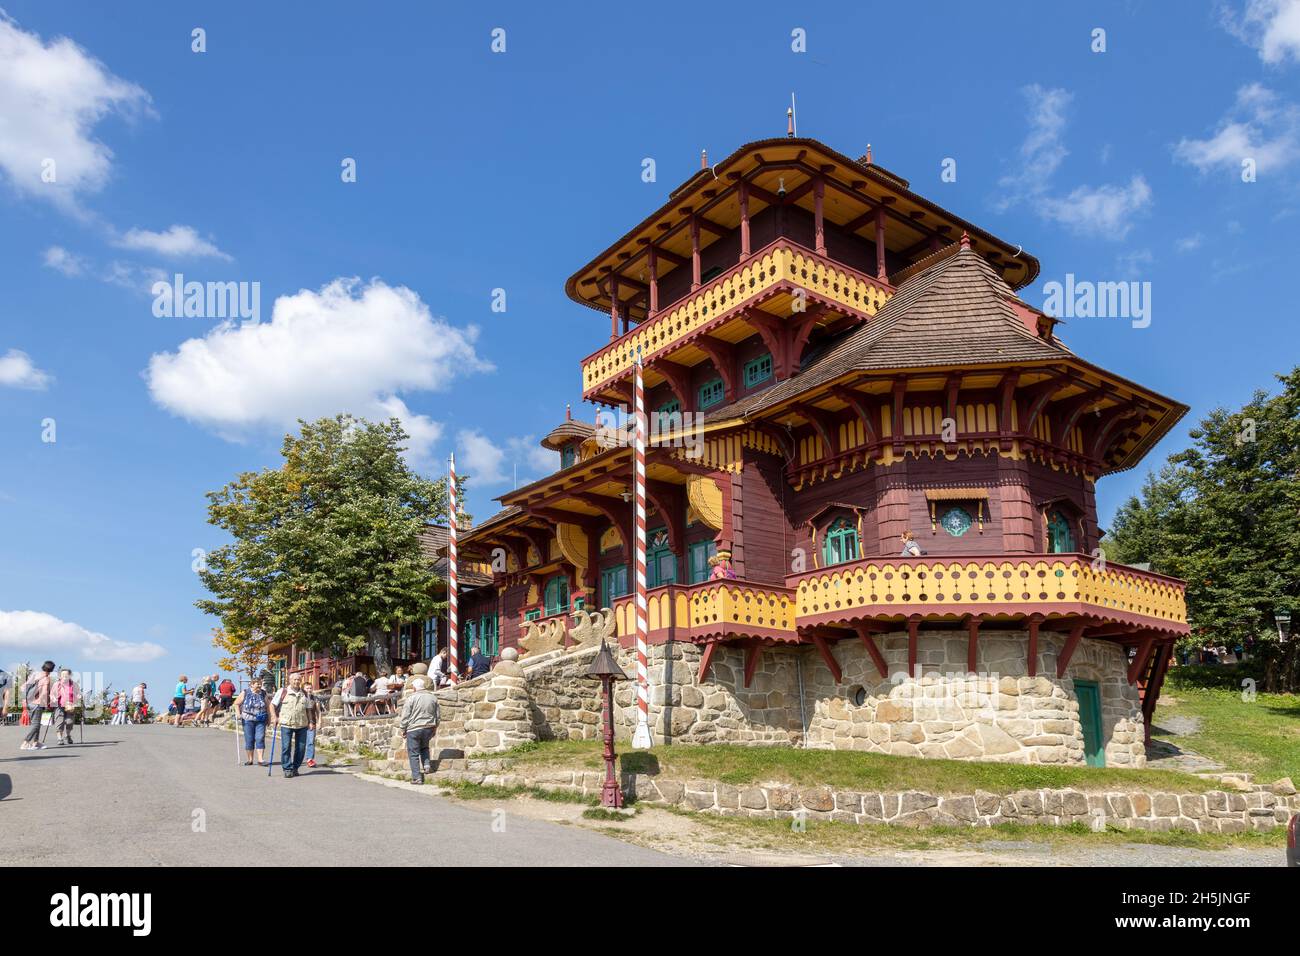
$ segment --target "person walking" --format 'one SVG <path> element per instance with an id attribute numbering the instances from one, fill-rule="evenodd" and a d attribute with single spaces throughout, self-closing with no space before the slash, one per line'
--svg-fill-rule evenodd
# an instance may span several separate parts
<path id="1" fill-rule="evenodd" d="M 281 766 L 286 778 L 296 777 L 304 760 L 307 740 L 307 730 L 311 723 L 310 701 L 303 689 L 301 673 L 290 675 L 288 686 L 281 688 L 269 702 L 270 716 L 273 723 L 278 726 L 281 737 Z"/>
<path id="2" fill-rule="evenodd" d="M 413 783 L 420 784 L 424 783 L 424 775 L 431 772 L 430 744 L 436 734 L 439 717 L 439 705 L 436 695 L 428 689 L 424 678 L 416 677 L 412 682 L 412 691 L 403 703 L 399 720 L 400 731 L 405 738 Z"/>
<path id="3" fill-rule="evenodd" d="M 131 698 L 128 716 L 131 723 L 138 723 L 141 719 L 141 712 L 145 699 L 145 691 L 146 685 L 143 681 L 134 686 L 131 692 Z"/>
<path id="4" fill-rule="evenodd" d="M 258 765 L 263 765 L 265 758 L 265 733 L 268 720 L 268 700 L 263 688 L 261 680 L 254 678 L 246 690 L 241 691 L 234 700 L 234 705 L 242 725 L 246 757 L 245 766 L 253 765 L 255 758 Z"/>
<path id="5" fill-rule="evenodd" d="M 54 717 L 54 729 L 60 746 L 73 744 L 71 732 L 75 717 L 75 711 L 79 696 L 79 691 L 73 679 L 71 669 L 62 668 L 52 691 L 53 704 L 55 708 Z"/>
<path id="6" fill-rule="evenodd" d="M 20 750 L 39 750 L 46 749 L 40 739 L 41 731 L 41 719 L 45 710 L 50 708 L 52 695 L 52 682 L 51 675 L 55 667 L 54 662 L 46 660 L 40 670 L 29 676 L 23 686 L 23 696 L 31 717 L 31 728 L 20 746 Z"/>
<path id="7" fill-rule="evenodd" d="M 306 732 L 305 765 L 311 768 L 315 768 L 315 739 L 320 729 L 323 715 L 327 712 L 330 694 L 328 679 L 322 675 L 319 679 L 319 688 L 314 690 L 309 686 L 305 689 L 309 700 L 310 722 Z"/>
<path id="8" fill-rule="evenodd" d="M 219 707 L 221 711 L 229 710 L 232 704 L 236 691 L 234 682 L 228 677 L 222 679 L 218 686 L 218 695 Z"/>

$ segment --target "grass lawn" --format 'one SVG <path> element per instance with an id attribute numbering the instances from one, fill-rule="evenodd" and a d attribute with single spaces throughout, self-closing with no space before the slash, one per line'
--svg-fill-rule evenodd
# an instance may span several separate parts
<path id="1" fill-rule="evenodd" d="M 922 759 L 859 752 L 752 747 L 716 744 L 702 746 L 680 744 L 619 755 L 620 768 L 626 772 L 647 773 L 678 780 L 701 778 L 737 785 L 777 782 L 800 786 L 824 786 L 865 791 L 914 789 L 939 794 L 972 792 L 977 789 L 998 793 L 1037 788 L 1066 788 L 1120 791 L 1140 788 L 1178 792 L 1203 792 L 1217 785 L 1181 772 L 1079 767 L 1055 767 Z M 599 742 L 557 741 L 523 745 L 505 754 L 519 767 L 596 770 L 603 766 Z"/>
<path id="2" fill-rule="evenodd" d="M 1174 736 L 1157 733 L 1157 737 L 1180 747 L 1189 748 L 1223 764 L 1226 769 L 1254 773 L 1257 782 L 1266 783 L 1287 775 L 1300 782 L 1300 695 L 1257 694 L 1252 701 L 1243 700 L 1241 690 L 1201 686 L 1201 682 L 1179 681 L 1178 669 L 1174 669 L 1165 683 L 1153 722 L 1157 728 L 1172 716 L 1198 718 L 1201 725 L 1195 734 Z"/>

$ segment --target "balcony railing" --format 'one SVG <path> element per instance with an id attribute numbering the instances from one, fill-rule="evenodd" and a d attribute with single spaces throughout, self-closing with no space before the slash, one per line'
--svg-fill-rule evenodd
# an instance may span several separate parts
<path id="1" fill-rule="evenodd" d="M 875 314 L 895 291 L 887 282 L 847 268 L 782 236 L 666 310 L 661 311 L 583 361 L 583 389 L 585 395 L 631 371 L 638 346 L 646 363 L 674 349 L 679 342 L 728 318 L 736 311 L 784 288 L 804 290 L 850 312 L 868 317 Z"/>
<path id="2" fill-rule="evenodd" d="M 1080 615 L 1178 634 L 1188 633 L 1184 581 L 1112 563 L 1102 564 L 1089 556 L 1077 554 L 896 558 L 869 558 L 787 577 L 787 584 L 795 591 L 799 626 L 881 616 L 959 617 L 966 614 L 1063 616 Z"/>
<path id="3" fill-rule="evenodd" d="M 755 637 L 795 641 L 795 593 L 788 587 L 754 584 L 736 580 L 712 580 L 693 585 L 669 585 L 650 590 L 647 597 L 647 622 L 650 640 L 657 642 L 668 639 L 698 641 L 726 638 Z M 636 638 L 635 605 L 631 594 L 613 601 L 619 640 L 625 645 Z"/>

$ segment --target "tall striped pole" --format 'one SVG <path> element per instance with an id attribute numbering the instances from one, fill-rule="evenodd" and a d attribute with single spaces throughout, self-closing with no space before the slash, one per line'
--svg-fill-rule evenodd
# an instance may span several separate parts
<path id="1" fill-rule="evenodd" d="M 449 457 L 449 478 L 448 575 L 449 664 L 449 679 L 453 684 L 458 681 L 459 665 L 458 657 L 457 558 L 457 531 L 458 507 L 454 452 Z"/>
<path id="2" fill-rule="evenodd" d="M 637 749 L 649 749 L 653 743 L 649 727 L 648 714 L 649 701 L 647 640 L 648 636 L 647 602 L 646 533 L 646 450 L 647 422 L 644 404 L 643 369 L 641 352 L 638 346 L 634 367 L 634 504 L 636 637 L 637 667 L 637 704 L 636 725 L 631 745 Z"/>

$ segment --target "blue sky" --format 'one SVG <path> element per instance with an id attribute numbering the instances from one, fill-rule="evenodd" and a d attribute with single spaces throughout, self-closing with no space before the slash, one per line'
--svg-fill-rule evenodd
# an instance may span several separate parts
<path id="1" fill-rule="evenodd" d="M 478 473 L 468 503 L 478 518 L 496 509 L 492 499 L 547 467 L 534 444 L 580 397 L 578 361 L 603 343 L 608 320 L 564 297 L 563 279 L 659 204 L 697 166 L 702 147 L 716 161 L 749 140 L 783 134 L 790 92 L 799 98 L 799 131 L 854 156 L 872 142 L 876 161 L 910 179 L 914 189 L 1039 256 L 1043 278 L 1021 295 L 1040 306 L 1045 280 L 1150 281 L 1152 324 L 1138 330 L 1126 319 L 1074 319 L 1061 331 L 1083 357 L 1189 404 L 1193 413 L 1143 463 L 1152 468 L 1185 443 L 1187 427 L 1215 405 L 1241 403 L 1300 355 L 1292 283 L 1300 184 L 1300 1 L 1184 3 L 1004 4 L 993 17 L 979 3 L 829 4 L 792 14 L 789 4 L 701 5 L 484 5 L 470 13 L 435 4 L 133 4 L 129 17 L 103 2 L 0 2 L 0 461 L 0 663 L 51 656 L 122 685 L 144 677 L 154 687 L 211 669 L 210 622 L 197 611 L 193 551 L 221 543 L 204 519 L 204 494 L 243 470 L 274 465 L 283 428 L 299 415 L 397 409 L 418 434 L 416 457 L 432 472 L 455 446 L 463 470 Z M 180 271 L 190 280 L 260 282 L 261 325 L 154 316 L 152 281 Z M 1146 467 L 1099 483 L 1102 524 L 1140 483 Z M 643 158 L 656 159 L 658 182 L 641 181 Z M 957 181 L 940 182 L 943 159 L 957 160 Z M 1242 182 L 1241 157 L 1256 160 L 1256 182 Z M 191 51 L 193 28 L 206 30 L 206 53 Z M 356 182 L 342 182 L 341 162 L 356 159 Z M 506 312 L 490 310 L 495 288 L 506 290 Z M 505 53 L 490 50 L 493 29 L 505 30 Z M 806 31 L 806 53 L 792 50 L 793 30 Z M 1092 52 L 1094 28 L 1105 29 L 1105 52 Z M 55 159 L 55 182 L 41 181 L 44 159 Z"/>

